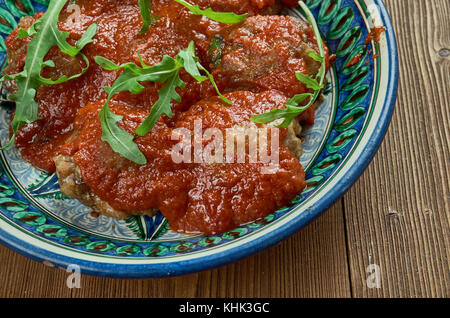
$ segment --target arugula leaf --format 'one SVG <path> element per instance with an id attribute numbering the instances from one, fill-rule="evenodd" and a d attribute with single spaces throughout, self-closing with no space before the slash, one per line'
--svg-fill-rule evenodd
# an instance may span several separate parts
<path id="1" fill-rule="evenodd" d="M 91 24 L 81 38 L 81 39 L 76 42 L 76 46 L 79 51 L 81 51 L 86 45 L 91 43 L 93 42 L 93 38 L 96 34 L 98 29 L 98 25 L 96 24 Z"/>
<path id="2" fill-rule="evenodd" d="M 195 42 L 191 41 L 187 48 L 182 50 L 178 53 L 178 57 L 180 57 L 183 61 L 183 66 L 186 71 L 194 78 L 199 82 L 203 82 L 207 78 L 205 76 L 201 76 L 198 66 L 202 66 L 198 62 L 198 58 L 195 54 L 195 48 L 194 43 Z"/>
<path id="3" fill-rule="evenodd" d="M 314 78 L 308 75 L 298 72 L 296 72 L 296 77 L 298 80 L 306 85 L 306 87 L 315 90 L 319 90 L 323 88 L 323 84 L 319 84 L 319 82 Z"/>
<path id="4" fill-rule="evenodd" d="M 233 103 L 223 96 L 219 90 L 211 73 L 204 67 L 199 63 L 198 59 L 195 55 L 195 50 L 194 43 L 195 42 L 191 41 L 187 49 L 182 50 L 177 54 L 183 59 L 184 63 L 183 66 L 186 71 L 199 82 L 205 81 L 206 77 L 200 75 L 200 71 L 205 72 L 208 78 L 215 89 L 220 98 L 226 103 L 231 105 Z"/>
<path id="5" fill-rule="evenodd" d="M 276 108 L 271 110 L 270 112 L 257 115 L 253 116 L 251 120 L 257 123 L 263 124 L 274 121 L 279 119 L 284 118 L 284 121 L 277 126 L 280 128 L 287 128 L 292 120 L 309 107 L 308 105 L 306 106 L 298 107 L 298 104 L 314 96 L 312 93 L 304 93 L 302 94 L 298 94 L 291 98 L 286 101 L 286 108 L 280 109 Z"/>
<path id="6" fill-rule="evenodd" d="M 16 102 L 16 107 L 13 119 L 11 123 L 13 135 L 9 142 L 1 149 L 10 149 L 14 144 L 15 137 L 18 130 L 23 126 L 40 119 L 38 116 L 38 104 L 35 99 L 37 89 L 42 85 L 49 85 L 62 83 L 78 77 L 84 74 L 89 67 L 89 61 L 85 55 L 80 52 L 84 46 L 91 42 L 97 30 L 97 25 L 91 25 L 75 46 L 70 45 L 67 41 L 69 33 L 60 31 L 57 26 L 59 15 L 67 0 L 51 0 L 47 10 L 44 15 L 31 26 L 28 30 L 19 30 L 19 37 L 34 36 L 29 43 L 27 47 L 24 70 L 19 73 L 11 75 L 6 75 L 1 78 L 0 82 L 9 79 L 15 80 L 18 89 L 16 94 L 9 95 L 9 99 Z M 44 61 L 45 56 L 53 46 L 57 46 L 64 53 L 74 57 L 80 54 L 87 65 L 81 72 L 70 77 L 64 76 L 56 80 L 45 78 L 41 76 L 41 71 L 46 67 L 55 67 L 54 62 L 50 60 Z"/>
<path id="7" fill-rule="evenodd" d="M 308 50 L 307 52 L 306 50 L 307 55 L 313 59 L 314 60 L 318 62 L 323 63 L 324 59 L 324 58 L 313 51 L 312 50 Z"/>
<path id="8" fill-rule="evenodd" d="M 305 93 L 303 94 L 298 94 L 291 98 L 287 100 L 286 104 L 287 108 L 291 107 L 292 110 L 292 107 L 297 107 L 300 103 L 304 101 L 308 98 L 312 98 L 314 94 L 310 93 Z"/>
<path id="9" fill-rule="evenodd" d="M 171 58 L 165 56 L 160 64 L 150 67 L 142 63 L 142 68 L 133 63 L 127 63 L 118 65 L 100 56 L 96 56 L 94 61 L 107 70 L 113 70 L 124 69 L 121 75 L 117 78 L 112 87 L 106 87 L 104 88 L 108 95 L 107 99 L 99 114 L 101 120 L 102 132 L 102 140 L 108 143 L 114 151 L 120 154 L 124 157 L 138 164 L 146 164 L 147 160 L 133 140 L 133 136 L 118 126 L 117 124 L 123 117 L 113 113 L 108 106 L 110 100 L 116 93 L 124 91 L 129 91 L 134 94 L 142 92 L 145 88 L 138 82 L 148 80 L 159 81 L 163 81 L 169 77 L 172 70 L 177 68 L 172 62 Z"/>
<path id="10" fill-rule="evenodd" d="M 156 20 L 156 16 L 152 15 L 151 12 L 152 10 L 150 0 L 139 0 L 139 4 L 141 15 L 143 21 L 143 25 L 140 31 L 139 30 L 139 34 L 144 34 L 148 32 L 150 25 L 152 25 Z"/>
<path id="11" fill-rule="evenodd" d="M 296 72 L 296 78 L 301 82 L 305 84 L 308 89 L 313 89 L 313 93 L 298 94 L 287 100 L 285 109 L 272 109 L 270 112 L 256 115 L 249 119 L 257 123 L 263 124 L 284 118 L 284 121 L 277 127 L 286 128 L 292 120 L 314 104 L 324 86 L 325 74 L 326 69 L 324 48 L 319 29 L 313 15 L 307 6 L 303 1 L 299 1 L 299 4 L 305 13 L 309 22 L 312 26 L 317 40 L 319 50 L 319 54 L 316 53 L 310 50 L 305 53 L 316 61 L 321 63 L 321 65 L 316 76 L 315 77 Z M 297 106 L 302 102 L 303 102 L 309 97 L 309 102 L 304 106 Z"/>
<path id="12" fill-rule="evenodd" d="M 214 21 L 223 23 L 228 24 L 232 24 L 241 22 L 247 18 L 248 14 L 237 15 L 237 14 L 230 12 L 216 12 L 209 8 L 205 10 L 200 9 L 199 5 L 193 5 L 188 2 L 184 0 L 174 0 L 178 3 L 184 6 L 190 10 L 194 15 L 202 15 Z"/>
<path id="13" fill-rule="evenodd" d="M 146 164 L 147 162 L 145 157 L 133 141 L 134 137 L 130 134 L 124 130 L 120 128 L 117 124 L 123 117 L 112 112 L 107 104 L 105 104 L 99 114 L 100 119 L 101 117 L 102 137 L 102 141 L 108 142 L 111 147 L 115 152 L 119 152 L 125 157 L 139 164 Z"/>
<path id="14" fill-rule="evenodd" d="M 111 87 L 104 88 L 108 95 L 106 102 L 99 115 L 101 119 L 103 135 L 102 140 L 107 141 L 111 146 L 113 150 L 119 153 L 126 158 L 138 164 L 143 164 L 142 154 L 133 140 L 127 132 L 117 133 L 122 129 L 117 126 L 117 123 L 120 119 L 109 109 L 108 104 L 112 97 L 118 92 L 128 91 L 134 94 L 140 94 L 144 89 L 141 83 L 147 81 L 161 83 L 165 83 L 163 87 L 158 91 L 158 100 L 152 107 L 149 115 L 137 129 L 135 133 L 141 136 L 147 134 L 154 126 L 159 119 L 164 114 L 172 118 L 171 101 L 174 100 L 180 102 L 181 98 L 175 89 L 179 88 L 184 89 L 185 83 L 179 78 L 180 71 L 184 68 L 186 72 L 199 82 L 201 82 L 209 78 L 218 93 L 226 103 L 232 104 L 219 91 L 212 75 L 199 63 L 198 58 L 195 54 L 195 49 L 194 42 L 190 42 L 188 47 L 180 51 L 175 58 L 165 55 L 160 63 L 152 66 L 145 65 L 138 51 L 141 67 L 131 62 L 120 65 L 118 65 L 100 56 L 95 57 L 95 62 L 107 70 L 116 70 L 123 69 L 122 73 L 116 80 Z M 207 77 L 201 75 L 199 71 L 206 71 Z"/>
<path id="15" fill-rule="evenodd" d="M 168 56 L 164 56 L 162 60 L 159 64 L 152 66 L 143 65 L 140 67 L 134 63 L 130 62 L 121 65 L 117 65 L 101 56 L 95 56 L 95 62 L 107 70 L 114 70 L 125 69 L 116 80 L 111 87 L 106 87 L 104 88 L 108 95 L 106 105 L 112 97 L 117 93 L 121 92 L 128 91 L 134 94 L 139 94 L 145 89 L 139 82 L 149 81 L 163 83 L 175 72 L 179 70 L 182 66 L 179 61 Z"/>
<path id="16" fill-rule="evenodd" d="M 102 67 L 104 69 L 109 71 L 116 70 L 120 69 L 125 67 L 125 64 L 121 65 L 117 65 L 111 61 L 101 56 L 97 56 L 94 58 L 96 63 Z M 128 64 L 132 64 L 134 63 L 130 63 Z"/>
<path id="17" fill-rule="evenodd" d="M 185 83 L 181 80 L 179 76 L 179 72 L 174 72 L 163 87 L 158 91 L 159 98 L 156 103 L 152 106 L 150 114 L 144 121 L 137 129 L 135 134 L 142 136 L 149 132 L 151 130 L 162 115 L 165 114 L 169 117 L 172 117 L 171 102 L 172 99 L 181 102 L 181 98 L 176 91 L 177 86 L 182 89 L 185 87 Z"/>

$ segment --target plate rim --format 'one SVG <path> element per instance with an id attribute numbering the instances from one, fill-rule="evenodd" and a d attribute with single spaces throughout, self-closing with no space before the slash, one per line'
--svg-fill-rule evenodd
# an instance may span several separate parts
<path id="1" fill-rule="evenodd" d="M 275 228 L 269 233 L 238 246 L 231 247 L 227 250 L 196 258 L 165 263 L 137 264 L 125 264 L 92 261 L 63 255 L 47 250 L 42 247 L 23 241 L 0 227 L 0 242 L 14 251 L 25 256 L 48 265 L 62 267 L 66 269 L 68 265 L 73 264 L 80 266 L 82 275 L 118 278 L 152 278 L 182 275 L 202 271 L 232 263 L 241 259 L 255 254 L 276 244 L 292 235 L 315 219 L 324 212 L 346 192 L 362 174 L 374 157 L 386 134 L 394 111 L 398 87 L 398 55 L 396 39 L 390 16 L 382 0 L 371 0 L 378 7 L 385 31 L 385 37 L 388 48 L 387 52 L 390 69 L 387 78 L 387 84 L 384 105 L 380 113 L 378 125 L 374 128 L 371 137 L 361 149 L 361 153 L 348 171 L 345 177 L 337 180 L 334 190 L 325 192 L 320 200 L 305 213 L 301 213 L 297 216 L 291 222 Z"/>

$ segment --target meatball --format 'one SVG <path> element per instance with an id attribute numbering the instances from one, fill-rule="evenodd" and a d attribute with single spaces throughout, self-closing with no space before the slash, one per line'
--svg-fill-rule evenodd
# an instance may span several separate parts
<path id="1" fill-rule="evenodd" d="M 284 106 L 287 98 L 274 90 L 257 94 L 249 92 L 236 92 L 225 95 L 233 102 L 232 108 L 217 97 L 208 98 L 195 104 L 187 111 L 178 115 L 174 127 L 168 127 L 161 119 L 149 134 L 135 138 L 136 143 L 147 159 L 147 165 L 138 165 L 113 152 L 109 145 L 100 140 L 102 134 L 98 112 L 103 102 L 93 103 L 80 110 L 75 122 L 76 136 L 67 143 L 62 157 L 55 157 L 63 193 L 77 198 L 103 214 L 116 216 L 150 213 L 157 207 L 167 219 L 172 229 L 185 233 L 203 233 L 212 234 L 227 231 L 241 224 L 261 218 L 290 202 L 305 186 L 304 171 L 299 161 L 283 141 L 291 148 L 296 149 L 292 136 L 299 132 L 299 127 L 279 130 L 279 147 L 270 151 L 271 156 L 278 149 L 278 163 L 264 161 L 250 162 L 251 153 L 245 149 L 243 163 L 237 159 L 238 153 L 234 153 L 231 162 L 225 160 L 226 149 L 221 156 L 205 159 L 204 152 L 201 161 L 195 161 L 196 151 L 190 137 L 182 141 L 172 137 L 182 129 L 195 133 L 195 124 L 201 122 L 202 142 L 203 150 L 218 138 L 215 134 L 209 139 L 203 135 L 213 128 L 223 136 L 225 146 L 227 138 L 241 138 L 240 135 L 228 137 L 227 130 L 254 127 L 249 118 L 254 115 Z M 132 108 L 123 102 L 111 101 L 110 107 L 116 113 L 123 116 L 120 126 L 132 134 L 148 113 Z M 173 152 L 180 143 L 187 141 L 191 160 L 181 161 L 174 160 Z M 267 133 L 276 128 L 268 128 Z"/>
<path id="2" fill-rule="evenodd" d="M 78 78 L 61 84 L 39 87 L 35 98 L 39 106 L 39 120 L 24 126 L 18 131 L 15 145 L 21 152 L 23 158 L 35 166 L 47 171 L 55 171 L 54 157 L 60 154 L 61 147 L 72 134 L 73 122 L 79 108 L 85 106 L 90 102 L 108 97 L 103 87 L 111 86 L 121 71 L 106 71 L 94 61 L 94 56 L 101 55 L 119 64 L 132 61 L 139 64 L 138 50 L 148 65 L 159 63 L 164 55 L 174 56 L 182 49 L 186 48 L 192 39 L 190 34 L 176 29 L 169 17 L 159 17 L 158 21 L 146 34 L 138 35 L 141 24 L 139 7 L 136 0 L 114 0 L 92 1 L 83 0 L 76 3 L 82 8 L 78 23 L 72 23 L 69 10 L 63 9 L 58 27 L 63 31 L 69 32 L 68 40 L 72 45 L 82 36 L 90 24 L 98 23 L 98 31 L 93 42 L 85 47 L 83 51 L 90 61 L 90 67 L 84 75 Z M 17 30 L 21 28 L 28 29 L 43 13 L 39 13 L 32 17 L 22 18 L 17 29 L 10 34 L 6 40 L 8 64 L 3 74 L 14 74 L 23 71 L 27 47 L 32 37 L 17 38 Z M 41 74 L 45 77 L 56 79 L 63 75 L 69 76 L 79 73 L 85 65 L 80 55 L 74 58 L 62 53 L 57 47 L 53 47 L 44 58 L 55 62 L 55 68 L 46 67 Z M 196 81 L 182 71 L 181 77 L 186 83 L 186 89 L 181 92 L 182 105 L 174 104 L 174 113 L 178 109 L 183 110 L 202 98 L 215 94 L 214 89 Z M 157 92 L 160 86 L 150 83 L 144 83 L 146 90 L 142 94 L 136 95 L 126 92 L 117 95 L 113 98 L 125 100 L 137 107 L 150 108 L 158 98 Z M 14 93 L 17 87 L 14 81 L 6 81 L 5 86 L 9 92 Z"/>
<path id="3" fill-rule="evenodd" d="M 312 59 L 306 52 L 311 51 L 318 53 L 318 48 L 312 27 L 305 22 L 286 16 L 256 16 L 248 18 L 238 26 L 233 26 L 222 32 L 212 39 L 209 57 L 213 74 L 224 91 L 245 90 L 259 92 L 271 89 L 277 89 L 288 97 L 292 97 L 293 95 L 306 92 L 306 88 L 295 76 L 296 72 L 313 75 L 317 73 L 320 63 Z"/>
<path id="4" fill-rule="evenodd" d="M 115 209 L 109 205 L 106 201 L 102 200 L 90 190 L 90 189 L 83 181 L 79 167 L 75 163 L 73 157 L 67 156 L 59 155 L 54 158 L 58 180 L 61 190 L 61 192 L 68 196 L 79 200 L 81 203 L 106 216 L 115 218 L 119 220 L 124 219 L 132 215 L 145 215 L 152 216 L 157 213 L 157 209 L 150 209 L 143 211 L 122 211 Z"/>

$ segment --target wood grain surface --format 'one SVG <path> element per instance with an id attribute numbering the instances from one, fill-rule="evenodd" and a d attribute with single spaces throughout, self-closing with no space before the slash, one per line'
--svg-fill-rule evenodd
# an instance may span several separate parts
<path id="1" fill-rule="evenodd" d="M 369 167 L 346 195 L 314 222 L 278 245 L 241 261 L 209 271 L 175 278 L 146 280 L 121 280 L 82 276 L 80 289 L 66 287 L 67 272 L 30 260 L 0 245 L 0 297 L 450 297 L 450 245 L 449 238 L 450 208 L 449 203 L 450 141 L 450 0 L 385 0 L 396 31 L 400 60 L 399 90 L 395 113 L 385 140 Z M 379 288 L 366 284 L 374 269 L 380 270 Z"/>

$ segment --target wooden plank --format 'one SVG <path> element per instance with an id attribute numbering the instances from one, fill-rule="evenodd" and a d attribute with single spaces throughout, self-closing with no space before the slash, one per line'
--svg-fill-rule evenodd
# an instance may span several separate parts
<path id="1" fill-rule="evenodd" d="M 423 1 L 419 0 L 385 0 L 395 27 L 399 47 L 400 67 L 399 91 L 395 114 L 385 141 L 370 167 L 344 198 L 353 297 L 450 297 L 449 264 L 450 247 L 449 242 L 449 177 L 450 103 L 449 92 L 450 60 L 448 54 L 450 43 L 450 4 L 448 0 Z M 368 275 L 366 271 L 368 264 L 379 264 L 381 272 L 381 288 L 368 288 L 366 281 Z"/>
<path id="2" fill-rule="evenodd" d="M 17 254 L 2 246 L 0 248 L 0 276 L 2 280 L 0 287 L 0 297 L 204 297 L 350 297 L 350 288 L 343 217 L 342 203 L 339 201 L 322 216 L 290 238 L 267 250 L 239 262 L 201 273 L 166 279 L 131 280 L 108 279 L 81 275 L 81 289 L 70 289 L 66 287 L 66 281 L 69 274 L 62 269 L 51 268 Z"/>

